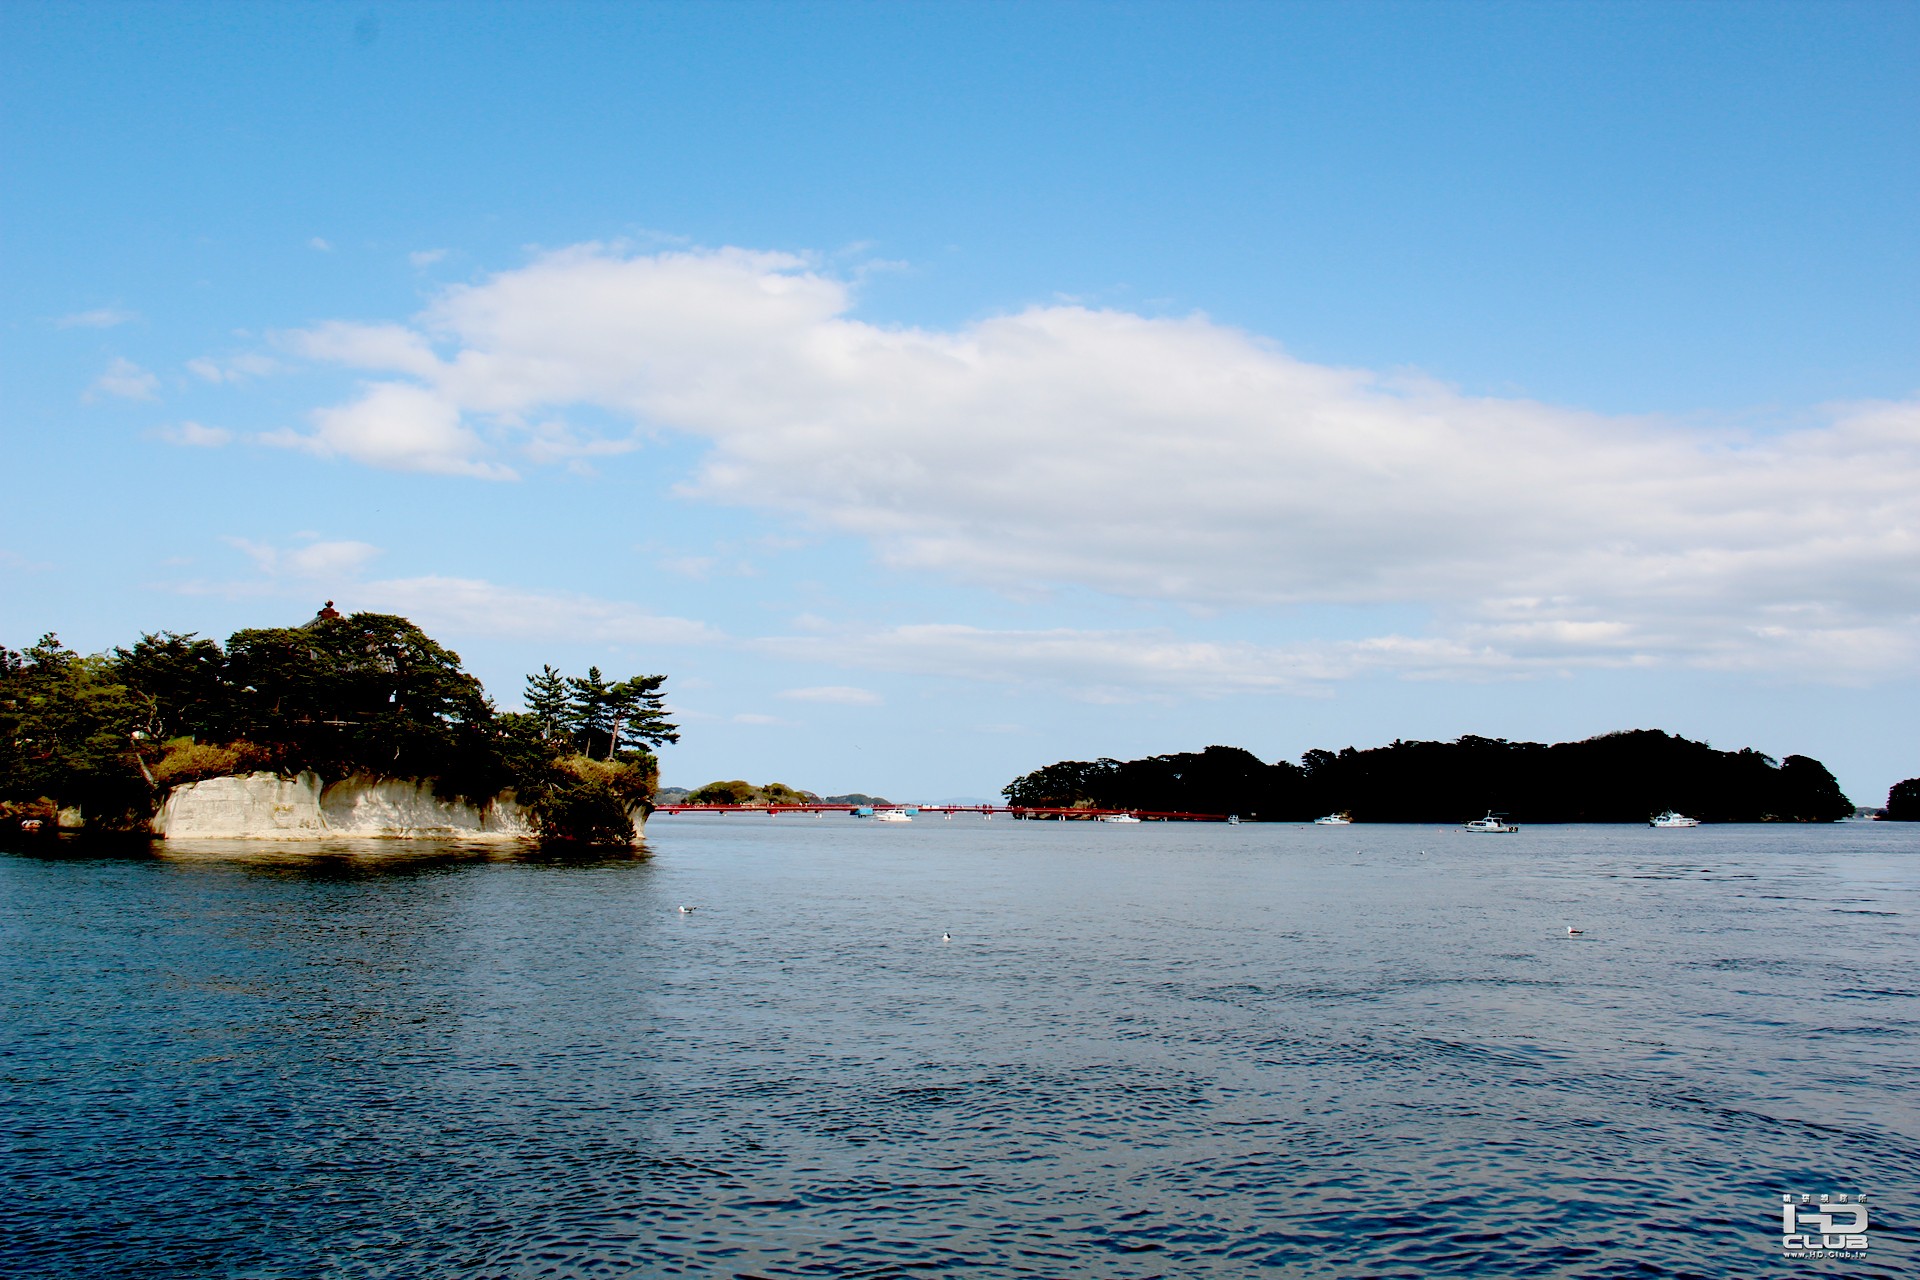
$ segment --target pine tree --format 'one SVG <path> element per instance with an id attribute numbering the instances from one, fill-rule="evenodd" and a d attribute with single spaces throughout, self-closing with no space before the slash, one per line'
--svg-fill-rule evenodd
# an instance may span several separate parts
<path id="1" fill-rule="evenodd" d="M 539 674 L 527 676 L 523 700 L 528 712 L 538 720 L 543 736 L 551 739 L 571 735 L 574 729 L 568 681 L 549 665 L 543 664 Z"/>
<path id="2" fill-rule="evenodd" d="M 662 688 L 666 677 L 662 675 L 633 676 L 609 690 L 615 715 L 608 758 L 612 759 L 622 738 L 651 747 L 680 740 L 676 725 L 665 718 Z"/>
<path id="3" fill-rule="evenodd" d="M 614 686 L 609 684 L 597 666 L 590 666 L 586 677 L 567 677 L 566 682 L 570 692 L 569 708 L 577 744 L 581 752 L 590 756 L 595 754 L 598 741 L 603 735 L 611 741 L 607 758 L 612 759 L 612 747 L 617 744 L 617 729 L 619 718 L 614 699 Z"/>

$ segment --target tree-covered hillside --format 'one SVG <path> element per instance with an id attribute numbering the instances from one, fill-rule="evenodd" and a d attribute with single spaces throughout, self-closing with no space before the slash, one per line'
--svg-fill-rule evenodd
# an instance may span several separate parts
<path id="1" fill-rule="evenodd" d="M 689 804 L 739 806 L 750 805 L 797 805 L 821 802 L 819 796 L 779 782 L 772 782 L 759 786 L 738 779 L 713 781 L 688 793 L 685 798 Z"/>
<path id="2" fill-rule="evenodd" d="M 678 738 L 661 707 L 662 675 L 608 682 L 595 667 L 586 677 L 564 678 L 549 667 L 529 681 L 529 707 L 539 682 L 539 713 L 499 713 L 457 656 L 403 617 L 371 613 L 341 616 L 329 608 L 304 627 L 239 630 L 222 645 L 190 635 L 156 633 L 105 654 L 79 655 L 49 634 L 21 653 L 0 646 L 0 814 L 39 815 L 78 809 L 91 829 L 140 829 L 172 786 L 211 776 L 265 770 L 288 774 L 308 769 L 331 781 L 358 772 L 387 777 L 432 778 L 441 794 L 481 801 L 513 789 L 551 837 L 603 840 L 632 837 L 627 809 L 650 800 L 658 769 L 649 748 Z"/>
<path id="3" fill-rule="evenodd" d="M 1347 811 L 1359 822 L 1457 822 L 1492 811 L 1530 822 L 1640 822 L 1668 808 L 1710 821 L 1834 821 L 1851 815 L 1853 807 L 1821 762 L 1795 754 L 1780 762 L 1750 749 L 1728 752 L 1659 731 L 1639 730 L 1550 745 L 1468 736 L 1453 742 L 1401 741 L 1370 750 L 1308 751 L 1299 762 L 1264 763 L 1247 751 L 1226 746 L 1130 761 L 1059 762 L 1011 782 L 1002 792 L 1014 806 L 1111 808 L 1236 814 L 1255 820 L 1299 820 Z"/>

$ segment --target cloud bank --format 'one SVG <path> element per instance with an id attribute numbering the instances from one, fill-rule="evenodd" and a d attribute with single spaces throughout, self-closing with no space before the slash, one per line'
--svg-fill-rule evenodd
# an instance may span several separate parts
<path id="1" fill-rule="evenodd" d="M 1432 619 L 1428 635 L 1379 637 L 1341 650 L 1333 670 L 1359 660 L 1412 671 L 1667 663 L 1864 678 L 1912 664 L 1920 646 L 1920 401 L 1842 406 L 1819 427 L 1752 439 L 1517 400 L 1467 396 L 1431 380 L 1304 363 L 1270 342 L 1199 316 L 1167 319 L 1068 305 L 1037 306 L 949 331 L 874 325 L 854 318 L 854 285 L 796 256 L 734 249 L 646 254 L 587 244 L 445 292 L 409 323 L 331 323 L 285 337 L 294 353 L 363 372 L 363 391 L 279 442 L 372 466 L 502 480 L 554 456 L 568 410 L 614 412 L 646 431 L 690 432 L 712 446 L 688 493 L 773 510 L 869 539 L 890 564 L 1022 589 L 1072 587 L 1201 607 L 1414 604 Z"/>

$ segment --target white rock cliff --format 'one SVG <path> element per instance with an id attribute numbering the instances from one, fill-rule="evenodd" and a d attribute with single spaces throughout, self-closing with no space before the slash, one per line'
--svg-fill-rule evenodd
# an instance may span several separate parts
<path id="1" fill-rule="evenodd" d="M 171 838 L 319 840 L 328 837 L 522 839 L 535 835 L 531 814 L 507 792 L 482 806 L 435 797 L 430 780 L 377 778 L 359 773 L 327 785 L 313 772 L 303 772 L 290 779 L 263 772 L 214 778 L 179 786 L 169 793 L 151 825 L 156 834 Z"/>

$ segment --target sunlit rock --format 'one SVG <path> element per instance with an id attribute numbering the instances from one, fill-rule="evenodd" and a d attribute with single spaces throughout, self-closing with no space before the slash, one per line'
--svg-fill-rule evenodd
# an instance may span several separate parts
<path id="1" fill-rule="evenodd" d="M 536 835 L 531 813 L 508 792 L 478 806 L 465 800 L 436 797 L 431 779 L 376 778 L 359 773 L 329 784 L 310 771 L 289 778 L 259 771 L 248 775 L 211 778 L 183 785 L 170 792 L 152 823 L 155 834 L 177 838 L 226 839 L 322 839 L 328 837 L 522 839 Z"/>

